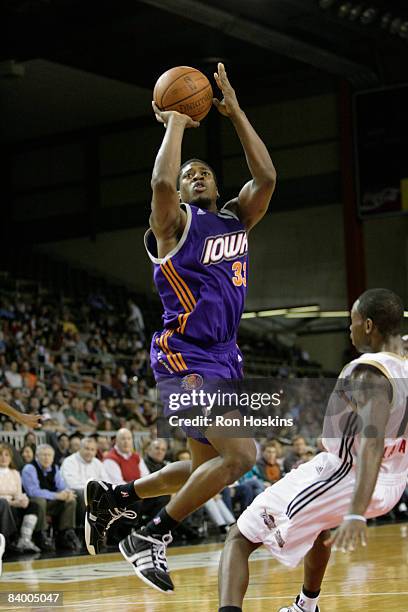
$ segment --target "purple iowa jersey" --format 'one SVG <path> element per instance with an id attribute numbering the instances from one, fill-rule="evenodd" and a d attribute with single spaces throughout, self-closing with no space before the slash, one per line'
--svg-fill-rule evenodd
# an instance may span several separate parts
<path id="1" fill-rule="evenodd" d="M 247 284 L 248 262 L 248 244 L 246 230 L 235 214 L 229 209 L 222 209 L 216 214 L 188 204 L 181 204 L 188 216 L 185 229 L 176 247 L 162 259 L 157 258 L 157 244 L 152 231 L 148 230 L 145 236 L 145 246 L 154 265 L 154 280 L 164 308 L 163 320 L 167 338 L 171 335 L 204 348 L 234 342 L 244 306 Z"/>

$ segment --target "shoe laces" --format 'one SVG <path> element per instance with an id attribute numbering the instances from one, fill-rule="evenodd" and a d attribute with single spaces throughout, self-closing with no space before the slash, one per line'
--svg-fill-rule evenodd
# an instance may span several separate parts
<path id="1" fill-rule="evenodd" d="M 133 520 L 137 519 L 137 514 L 135 511 L 126 509 L 122 510 L 115 508 L 113 512 L 110 508 L 109 513 L 111 516 L 110 520 L 107 523 L 105 529 L 105 533 L 109 529 L 114 522 L 122 518 L 127 518 Z"/>
<path id="2" fill-rule="evenodd" d="M 166 555 L 166 550 L 167 546 L 171 543 L 173 539 L 171 533 L 163 535 L 161 539 L 152 538 L 152 550 L 153 562 L 155 567 L 163 571 L 168 572 L 168 567 Z"/>

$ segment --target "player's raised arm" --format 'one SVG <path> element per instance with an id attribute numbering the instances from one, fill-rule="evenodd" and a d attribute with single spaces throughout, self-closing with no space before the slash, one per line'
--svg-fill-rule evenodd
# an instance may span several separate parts
<path id="1" fill-rule="evenodd" d="M 265 214 L 268 208 L 270 200 L 274 191 L 276 182 L 276 171 L 266 146 L 256 132 L 240 107 L 234 90 L 227 77 L 224 64 L 218 63 L 218 73 L 214 74 L 215 80 L 223 95 L 222 102 L 214 98 L 214 104 L 221 114 L 230 118 L 234 126 L 243 147 L 249 169 L 253 178 L 241 189 L 237 201 L 237 211 L 241 221 L 247 229 L 251 229 Z"/>
<path id="2" fill-rule="evenodd" d="M 179 196 L 177 190 L 177 180 L 181 162 L 181 148 L 184 130 L 189 127 L 198 127 L 199 123 L 194 121 L 186 115 L 173 111 L 160 111 L 153 101 L 153 108 L 157 120 L 165 125 L 166 131 L 163 141 L 156 158 L 151 181 L 151 185 L 153 193 L 152 202 L 152 211 L 150 219 L 150 224 L 157 238 L 162 239 L 171 238 L 180 229 L 182 218 L 182 212 L 180 208 Z"/>
<path id="3" fill-rule="evenodd" d="M 390 382 L 380 371 L 371 366 L 359 365 L 352 374 L 353 390 L 353 398 L 357 405 L 357 409 L 360 420 L 358 429 L 361 433 L 360 444 L 357 460 L 357 473 L 354 492 L 348 512 L 344 518 L 343 523 L 326 544 L 333 544 L 339 549 L 344 551 L 353 550 L 357 544 L 366 545 L 366 521 L 364 515 L 370 503 L 376 484 L 384 451 L 385 431 L 390 414 L 393 391 Z"/>
<path id="4" fill-rule="evenodd" d="M 29 428 L 34 428 L 40 426 L 41 415 L 37 415 L 25 414 L 21 413 L 2 400 L 0 400 L 0 412 L 6 415 Z"/>

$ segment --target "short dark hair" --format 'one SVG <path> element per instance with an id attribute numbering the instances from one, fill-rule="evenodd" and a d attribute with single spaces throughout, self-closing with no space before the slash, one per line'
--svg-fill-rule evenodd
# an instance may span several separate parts
<path id="1" fill-rule="evenodd" d="M 386 337 L 399 334 L 401 330 L 404 314 L 404 306 L 400 297 L 391 290 L 383 288 L 376 288 L 365 291 L 359 298 L 357 308 L 358 311 L 364 319 L 371 319 L 382 336 Z"/>
<path id="2" fill-rule="evenodd" d="M 192 163 L 197 163 L 201 164 L 205 166 L 210 170 L 214 177 L 215 182 L 218 186 L 218 182 L 216 174 L 212 167 L 206 162 L 198 158 L 191 158 L 183 163 L 180 168 L 180 169 L 177 180 L 177 189 L 179 189 L 180 183 L 180 179 L 184 168 L 188 165 Z"/>

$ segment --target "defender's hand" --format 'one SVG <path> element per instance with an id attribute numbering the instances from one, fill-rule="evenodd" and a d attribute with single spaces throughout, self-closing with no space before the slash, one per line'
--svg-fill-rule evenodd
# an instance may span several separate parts
<path id="1" fill-rule="evenodd" d="M 235 92 L 228 79 L 224 65 L 221 63 L 218 64 L 218 73 L 214 73 L 215 80 L 223 95 L 223 99 L 221 101 L 216 98 L 213 99 L 213 102 L 219 112 L 223 115 L 232 118 L 241 112 L 241 111 Z"/>
<path id="2" fill-rule="evenodd" d="M 323 543 L 327 546 L 333 546 L 333 550 L 339 550 L 342 552 L 353 552 L 360 543 L 364 548 L 367 544 L 367 528 L 366 523 L 358 520 L 345 520 L 329 539 Z"/>
<path id="3" fill-rule="evenodd" d="M 25 414 L 21 414 L 19 418 L 19 422 L 24 425 L 29 429 L 33 429 L 37 428 L 41 426 L 41 422 L 42 416 L 40 415 Z"/>
<path id="4" fill-rule="evenodd" d="M 199 127 L 200 123 L 191 119 L 188 115 L 182 114 L 176 111 L 161 111 L 155 103 L 156 102 L 152 101 L 152 105 L 157 121 L 164 124 L 165 129 L 172 116 L 174 117 L 183 124 L 185 128 L 195 128 Z"/>

